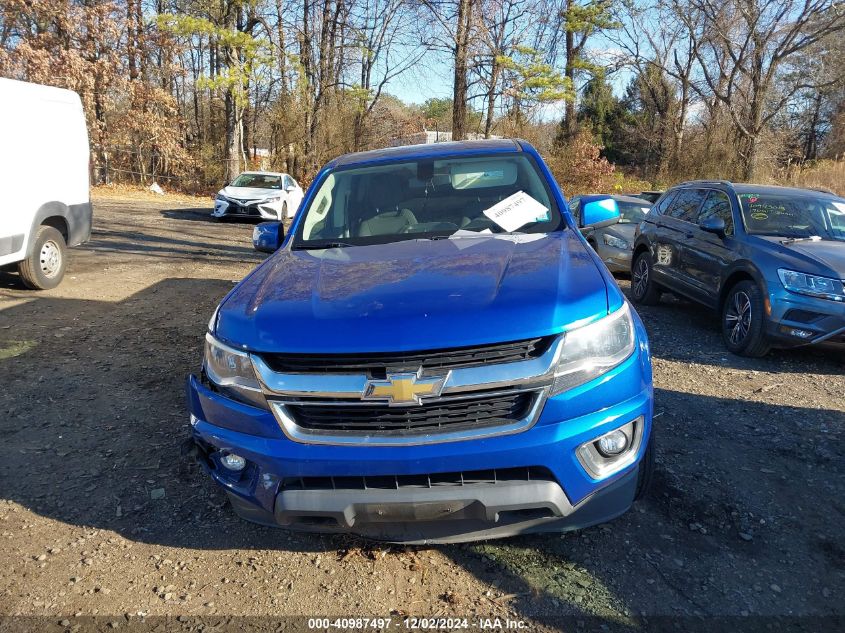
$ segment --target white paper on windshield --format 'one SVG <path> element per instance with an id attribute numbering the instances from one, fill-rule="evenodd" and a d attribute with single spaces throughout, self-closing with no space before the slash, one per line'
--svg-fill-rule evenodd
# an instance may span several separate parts
<path id="1" fill-rule="evenodd" d="M 523 191 L 519 191 L 482 212 L 484 215 L 493 221 L 506 231 L 511 232 L 527 224 L 534 222 L 547 215 L 549 209 Z"/>
<path id="2" fill-rule="evenodd" d="M 485 229 L 481 231 L 474 231 L 463 229 L 459 229 L 459 230 L 450 235 L 450 239 L 454 238 L 471 237 L 478 237 L 484 235 L 491 235 L 492 231 L 489 229 Z"/>
<path id="3" fill-rule="evenodd" d="M 466 249 L 486 240 L 472 239 L 473 238 L 489 238 L 494 236 L 489 229 L 485 229 L 482 231 L 473 231 L 461 229 L 449 236 L 449 239 L 454 241 L 455 246 L 460 250 Z"/>

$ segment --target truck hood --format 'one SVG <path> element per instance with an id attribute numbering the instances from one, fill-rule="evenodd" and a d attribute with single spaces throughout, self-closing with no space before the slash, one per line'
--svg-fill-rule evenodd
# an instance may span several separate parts
<path id="1" fill-rule="evenodd" d="M 765 244 L 767 248 L 776 253 L 785 262 L 783 267 L 810 274 L 814 274 L 841 279 L 845 279 L 845 242 L 833 240 L 823 240 L 814 242 L 806 241 L 787 244 L 781 243 L 784 238 L 765 236 L 754 236 Z"/>
<path id="2" fill-rule="evenodd" d="M 285 249 L 277 252 L 236 287 L 220 307 L 215 335 L 233 347 L 261 352 L 328 353 L 424 350 L 517 340 L 557 333 L 608 314 L 607 284 L 582 241 L 570 231 L 545 235 L 493 236 L 405 241 L 387 244 L 306 251 Z"/>

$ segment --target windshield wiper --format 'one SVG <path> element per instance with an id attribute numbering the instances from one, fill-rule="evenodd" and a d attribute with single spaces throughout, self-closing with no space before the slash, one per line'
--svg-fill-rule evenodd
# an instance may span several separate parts
<path id="1" fill-rule="evenodd" d="M 815 235 L 811 236 L 803 237 L 794 237 L 781 240 L 781 244 L 788 245 L 799 242 L 811 242 L 822 241 L 822 237 Z"/>
<path id="2" fill-rule="evenodd" d="M 326 241 L 324 242 L 306 243 L 297 245 L 292 248 L 295 250 L 308 250 L 327 249 L 348 247 L 355 246 L 354 244 L 340 241 Z"/>

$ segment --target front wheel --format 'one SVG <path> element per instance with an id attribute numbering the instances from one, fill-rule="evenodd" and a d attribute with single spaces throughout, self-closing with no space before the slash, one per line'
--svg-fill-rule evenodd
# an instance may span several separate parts
<path id="1" fill-rule="evenodd" d="M 659 303 L 661 292 L 653 280 L 652 269 L 649 251 L 642 251 L 635 259 L 632 266 L 631 286 L 633 302 L 641 305 L 650 306 Z"/>
<path id="2" fill-rule="evenodd" d="M 768 353 L 770 347 L 765 336 L 765 322 L 763 293 L 757 284 L 752 281 L 746 280 L 738 283 L 731 288 L 725 300 L 722 310 L 722 333 L 725 345 L 734 354 L 750 357 L 761 357 Z"/>
<path id="3" fill-rule="evenodd" d="M 34 236 L 34 242 L 28 257 L 19 263 L 19 273 L 24 284 L 31 289 L 41 290 L 54 288 L 62 281 L 66 266 L 66 242 L 61 233 L 54 227 L 41 225 Z"/>
<path id="4" fill-rule="evenodd" d="M 288 219 L 288 209 L 287 202 L 284 202 L 281 210 L 279 220 L 282 221 Z"/>

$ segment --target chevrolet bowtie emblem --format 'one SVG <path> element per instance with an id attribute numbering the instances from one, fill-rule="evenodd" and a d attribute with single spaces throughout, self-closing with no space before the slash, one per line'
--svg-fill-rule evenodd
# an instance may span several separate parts
<path id="1" fill-rule="evenodd" d="M 396 405 L 422 404 L 422 399 L 438 397 L 441 393 L 448 376 L 423 378 L 414 373 L 397 373 L 388 374 L 386 380 L 369 380 L 364 389 L 362 400 L 375 400 L 387 402 L 389 406 Z"/>

